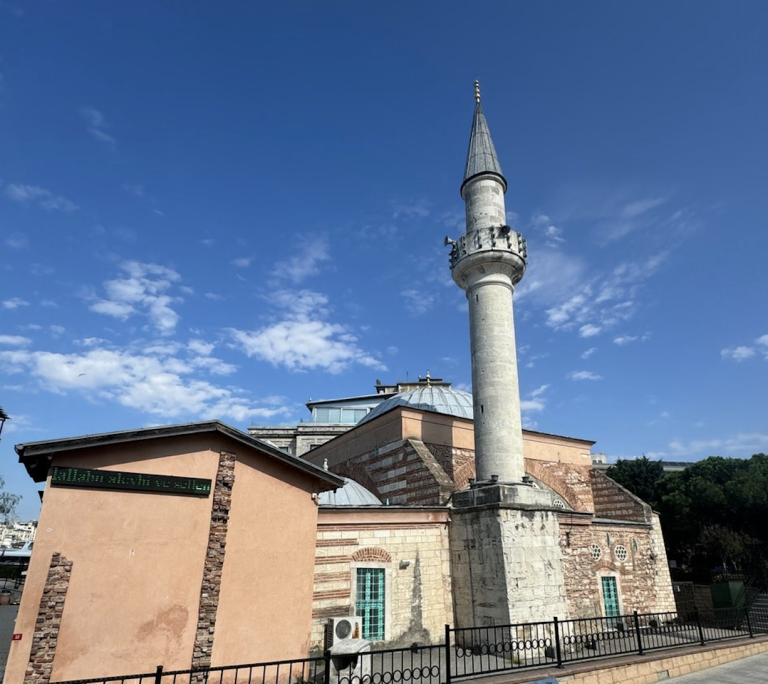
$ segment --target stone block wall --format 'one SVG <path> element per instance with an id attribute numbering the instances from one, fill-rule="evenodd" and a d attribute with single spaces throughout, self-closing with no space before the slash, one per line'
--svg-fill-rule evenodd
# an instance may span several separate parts
<path id="1" fill-rule="evenodd" d="M 601 576 L 612 576 L 616 578 L 622 613 L 641 612 L 659 612 L 675 610 L 674 597 L 657 519 L 651 524 L 639 524 L 635 525 L 603 523 L 596 524 L 585 520 L 572 520 L 565 514 L 560 514 L 560 543 L 562 550 L 568 607 L 573 618 L 604 616 Z"/>
<path id="2" fill-rule="evenodd" d="M 596 517 L 620 520 L 636 521 L 650 523 L 653 514 L 650 506 L 600 471 L 593 468 L 590 472 L 594 502 L 594 510 Z"/>
<path id="3" fill-rule="evenodd" d="M 392 505 L 413 505 L 430 506 L 445 503 L 454 489 L 453 482 L 430 450 L 420 440 L 406 439 L 355 457 L 332 468 L 334 473 L 352 478 L 370 490 L 383 502 Z"/>
<path id="4" fill-rule="evenodd" d="M 557 461 L 547 461 L 525 458 L 525 471 L 552 489 L 572 508 L 576 511 L 593 511 L 595 506 L 590 475 L 591 466 L 578 466 Z"/>
<path id="5" fill-rule="evenodd" d="M 550 510 L 524 510 L 494 506 L 452 510 L 451 537 L 451 557 L 456 627 L 478 627 L 549 620 L 554 616 L 567 617 L 566 592 L 556 513 Z"/>
<path id="6" fill-rule="evenodd" d="M 386 588 L 385 632 L 387 645 L 409 644 L 415 641 L 438 643 L 442 642 L 444 625 L 452 620 L 451 591 L 448 539 L 448 511 L 444 509 L 372 509 L 320 509 L 318 526 L 313 605 L 312 648 L 315 652 L 323 648 L 323 630 L 329 618 L 355 614 L 355 598 L 352 594 L 353 574 L 358 566 L 371 565 L 385 568 Z"/>

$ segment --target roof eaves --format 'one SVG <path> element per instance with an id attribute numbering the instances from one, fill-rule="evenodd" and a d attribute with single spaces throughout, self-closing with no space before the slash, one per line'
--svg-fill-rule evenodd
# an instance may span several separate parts
<path id="1" fill-rule="evenodd" d="M 88 435 L 84 436 L 19 444 L 15 446 L 15 450 L 33 480 L 39 482 L 45 479 L 48 469 L 47 464 L 43 466 L 43 459 L 50 463 L 51 458 L 59 453 L 94 447 L 101 447 L 160 438 L 175 437 L 212 432 L 217 432 L 244 445 L 258 450 L 275 459 L 324 481 L 332 488 L 344 486 L 342 479 L 307 461 L 290 455 L 263 441 L 246 434 L 219 421 L 201 422 Z"/>

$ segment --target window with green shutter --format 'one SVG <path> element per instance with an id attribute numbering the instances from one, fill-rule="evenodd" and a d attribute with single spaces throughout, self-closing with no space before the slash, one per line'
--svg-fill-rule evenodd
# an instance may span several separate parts
<path id="1" fill-rule="evenodd" d="M 357 568 L 357 574 L 355 614 L 362 618 L 362 638 L 373 641 L 385 639 L 385 570 L 381 568 Z"/>

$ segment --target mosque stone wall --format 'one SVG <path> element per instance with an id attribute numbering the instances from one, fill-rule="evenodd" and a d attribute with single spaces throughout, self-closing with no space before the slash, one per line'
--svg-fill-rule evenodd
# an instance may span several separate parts
<path id="1" fill-rule="evenodd" d="M 397 441 L 371 452 L 364 453 L 332 467 L 333 472 L 354 479 L 371 491 L 383 502 L 392 505 L 418 505 L 427 506 L 443 504 L 448 500 L 454 489 L 453 482 L 430 450 L 419 440 L 407 439 Z"/>
<path id="2" fill-rule="evenodd" d="M 594 511 L 594 504 L 590 474 L 591 466 L 577 466 L 557 461 L 547 461 L 525 458 L 525 471 L 552 489 L 576 511 Z"/>
<path id="3" fill-rule="evenodd" d="M 550 510 L 525 510 L 496 506 L 487 508 L 453 509 L 450 533 L 456 627 L 477 627 L 547 620 L 554 616 L 567 617 L 566 588 L 564 577 L 557 514 Z"/>
<path id="4" fill-rule="evenodd" d="M 311 640 L 313 652 L 323 648 L 323 630 L 329 618 L 355 614 L 355 573 L 357 567 L 371 566 L 384 568 L 386 577 L 385 604 L 385 632 L 388 645 L 409 645 L 414 642 L 441 643 L 443 636 L 444 624 L 453 622 L 448 537 L 448 509 L 402 509 L 394 508 L 330 510 L 321 508 L 319 513 L 314 582 L 313 619 Z"/>
<path id="5" fill-rule="evenodd" d="M 657 516 L 653 524 L 594 523 L 584 519 L 578 520 L 568 519 L 568 514 L 560 514 L 560 543 L 562 551 L 566 593 L 570 614 L 575 618 L 604 616 L 601 577 L 607 576 L 616 578 L 621 613 L 630 613 L 635 610 L 641 613 L 675 610 L 674 598 Z"/>
<path id="6" fill-rule="evenodd" d="M 621 486 L 602 472 L 593 468 L 590 472 L 594 502 L 594 512 L 597 517 L 623 520 L 651 522 L 652 513 L 650 506 Z"/>

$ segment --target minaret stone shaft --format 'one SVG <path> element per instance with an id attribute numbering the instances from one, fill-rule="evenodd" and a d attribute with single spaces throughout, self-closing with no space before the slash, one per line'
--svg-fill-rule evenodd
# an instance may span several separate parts
<path id="1" fill-rule="evenodd" d="M 495 481 L 502 483 L 520 483 L 525 474 L 513 310 L 514 286 L 522 279 L 526 266 L 526 244 L 522 236 L 507 225 L 504 196 L 507 188 L 480 102 L 479 84 L 475 82 L 476 103 L 461 194 L 466 204 L 466 233 L 455 242 L 446 238 L 446 244 L 452 244 L 450 262 L 453 280 L 466 292 L 469 305 L 476 470 L 478 485 Z"/>

